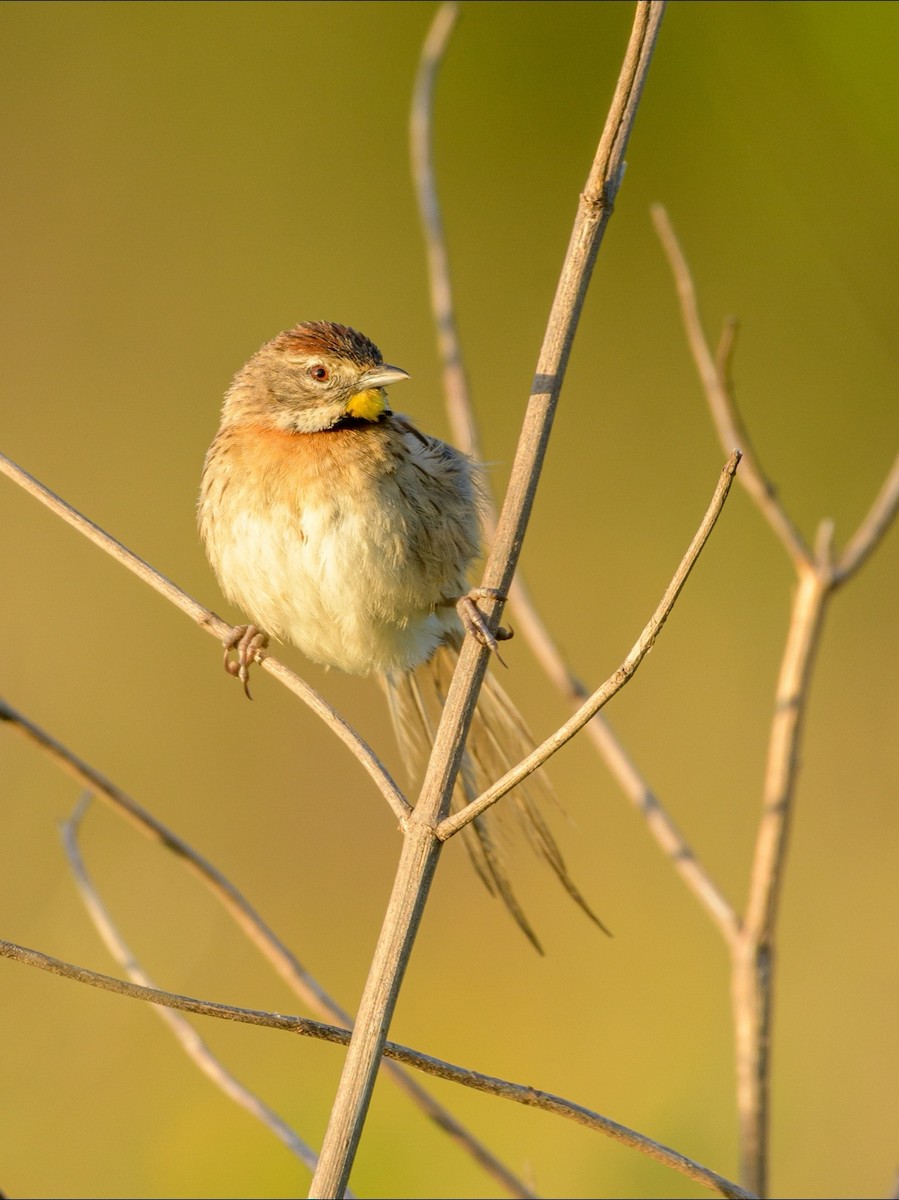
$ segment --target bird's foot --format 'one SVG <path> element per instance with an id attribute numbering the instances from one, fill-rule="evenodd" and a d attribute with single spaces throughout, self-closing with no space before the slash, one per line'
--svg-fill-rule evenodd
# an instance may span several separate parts
<path id="1" fill-rule="evenodd" d="M 499 642 L 511 639 L 514 635 L 512 630 L 500 626 L 494 634 L 488 627 L 484 616 L 477 604 L 478 599 L 491 599 L 504 601 L 508 598 L 497 589 L 476 586 L 456 602 L 456 608 L 466 632 L 470 634 L 497 656 L 499 661 L 506 666 L 499 651 Z"/>
<path id="2" fill-rule="evenodd" d="M 241 681 L 247 698 L 252 699 L 248 684 L 250 665 L 254 662 L 261 662 L 265 656 L 265 650 L 269 641 L 268 636 L 253 625 L 236 625 L 223 642 L 225 650 L 223 664 L 226 671 L 229 675 L 238 677 Z M 236 652 L 236 659 L 230 658 L 231 650 Z"/>

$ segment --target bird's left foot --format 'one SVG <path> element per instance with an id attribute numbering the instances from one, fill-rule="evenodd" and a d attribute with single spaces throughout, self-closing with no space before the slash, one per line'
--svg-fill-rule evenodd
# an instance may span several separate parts
<path id="1" fill-rule="evenodd" d="M 222 642 L 225 648 L 223 665 L 229 675 L 238 677 L 241 681 L 247 698 L 252 699 L 248 685 L 250 664 L 261 661 L 265 656 L 265 650 L 269 641 L 268 636 L 252 624 L 235 626 L 227 639 Z M 236 651 L 237 656 L 234 660 L 229 656 L 232 650 Z"/>
<path id="2" fill-rule="evenodd" d="M 466 632 L 472 635 L 483 645 L 489 648 L 503 665 L 507 666 L 499 651 L 499 642 L 511 639 L 514 635 L 512 630 L 501 627 L 497 628 L 495 634 L 489 630 L 483 614 L 477 604 L 477 599 L 492 599 L 504 601 L 508 598 L 496 588 L 475 587 L 456 602 L 456 608 Z"/>

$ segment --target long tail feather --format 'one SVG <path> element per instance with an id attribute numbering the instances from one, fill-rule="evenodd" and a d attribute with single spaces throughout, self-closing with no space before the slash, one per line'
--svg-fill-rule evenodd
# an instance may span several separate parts
<path id="1" fill-rule="evenodd" d="M 466 805 L 533 749 L 533 739 L 509 697 L 489 672 L 483 685 L 471 727 L 453 801 L 454 809 Z M 447 640 L 428 662 L 412 671 L 383 679 L 396 734 L 408 771 L 417 777 L 431 748 L 441 712 L 458 659 L 458 645 Z M 544 771 L 537 771 L 509 795 L 528 839 L 537 852 L 549 865 L 569 895 L 604 932 L 609 932 L 593 911 L 569 875 L 559 849 L 540 810 L 543 803 L 558 803 Z M 507 804 L 506 799 L 468 825 L 463 835 L 473 866 L 489 890 L 501 897 L 518 925 L 539 952 L 543 950 L 513 891 L 505 865 L 497 809 Z"/>

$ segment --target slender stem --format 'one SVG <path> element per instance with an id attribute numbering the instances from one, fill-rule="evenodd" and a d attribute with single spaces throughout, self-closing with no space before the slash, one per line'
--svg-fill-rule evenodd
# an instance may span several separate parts
<path id="1" fill-rule="evenodd" d="M 413 172 L 427 255 L 431 304 L 443 372 L 443 388 L 454 441 L 477 461 L 481 461 L 477 415 L 473 409 L 455 315 L 450 267 L 433 165 L 432 122 L 434 84 L 459 7 L 454 2 L 442 5 L 426 40 L 414 96 L 410 131 Z M 652 837 L 728 940 L 733 938 L 739 923 L 734 909 L 693 850 L 624 747 L 619 736 L 600 712 L 586 725 L 586 733 L 619 786 L 644 817 Z M 576 710 L 591 693 L 569 668 L 518 571 L 512 581 L 508 595 L 517 633 L 528 644 L 550 680 Z M 485 481 L 483 521 L 488 540 L 492 540 L 496 527 L 495 504 Z M 719 351 L 728 364 L 735 328 L 728 327 L 730 336 Z"/>
<path id="2" fill-rule="evenodd" d="M 224 643 L 234 629 L 214 613 L 200 604 L 167 578 L 83 515 L 4 455 L 0 453 L 0 471 L 172 603 L 201 627 Z M 346 745 L 369 774 L 401 823 L 408 817 L 411 807 L 386 769 L 368 745 L 342 717 L 312 688 L 286 666 L 267 654 L 259 664 L 302 700 Z"/>
<path id="3" fill-rule="evenodd" d="M 248 938 L 302 1002 L 325 1019 L 351 1025 L 352 1017 L 302 965 L 293 953 L 235 886 L 210 862 L 128 795 L 19 712 L 0 699 L 0 721 L 4 721 L 50 758 L 59 767 L 144 835 L 172 852 L 202 880 Z M 534 1192 L 467 1129 L 415 1079 L 397 1063 L 385 1062 L 383 1066 L 396 1085 L 512 1196 L 525 1198 L 534 1196 Z"/>
<path id="4" fill-rule="evenodd" d="M 375 1082 L 377 1067 L 441 847 L 433 828 L 447 813 L 465 739 L 486 667 L 487 650 L 467 637 L 444 707 L 421 795 L 407 826 L 406 840 L 394 890 L 364 992 L 310 1195 L 314 1197 L 341 1197 L 347 1184 Z M 658 0 L 641 0 L 619 81 L 594 164 L 582 197 L 552 310 L 494 544 L 486 566 L 485 583 L 504 594 L 514 574 L 580 310 L 623 169 L 623 158 L 665 5 Z M 501 605 L 497 602 L 487 617 L 496 625 Z"/>
<path id="5" fill-rule="evenodd" d="M 689 346 L 701 380 L 720 442 L 726 452 L 738 445 L 744 452 L 744 460 L 740 475 L 740 480 L 787 550 L 797 569 L 813 560 L 809 547 L 777 498 L 775 487 L 762 471 L 738 412 L 734 397 L 711 350 L 703 328 L 694 282 L 685 257 L 667 214 L 663 206 L 655 205 L 652 210 L 653 220 L 672 272 L 680 301 L 682 318 Z M 730 326 L 723 356 L 728 362 L 736 327 Z"/>
<path id="6" fill-rule="evenodd" d="M 741 1181 L 760 1196 L 767 1195 L 771 1020 L 773 1008 L 775 953 L 775 921 L 785 865 L 798 764 L 798 753 L 810 677 L 829 594 L 829 581 L 811 568 L 804 569 L 793 603 L 792 617 L 779 675 L 769 745 L 762 811 L 744 921 L 732 953 L 732 1001 L 734 1013 L 738 1118 L 740 1129 Z"/>
<path id="7" fill-rule="evenodd" d="M 564 1098 L 538 1089 L 480 1073 L 437 1059 L 405 1046 L 387 1041 L 384 1046 L 384 1056 L 434 1076 L 481 1092 L 564 1117 L 634 1149 L 724 1196 L 753 1200 L 752 1195 L 734 1183 L 674 1150 L 604 1116 Z M 350 1041 L 350 1031 L 295 1016 L 237 1007 L 167 992 L 107 976 L 1 939 L 0 956 L 69 979 L 121 995 L 184 1012 L 293 1033 L 318 1040 L 345 1045 Z"/>
<path id="8" fill-rule="evenodd" d="M 184 1052 L 203 1074 L 228 1097 L 258 1120 L 285 1144 L 287 1148 L 312 1171 L 318 1158 L 314 1151 L 280 1116 L 234 1076 L 213 1053 L 186 1018 L 172 1009 L 156 1005 L 153 1009 L 170 1030 Z M 98 933 L 109 952 L 133 981 L 147 987 L 155 987 L 153 981 L 130 950 L 101 900 L 86 868 L 78 843 L 78 831 L 90 799 L 90 795 L 80 801 L 69 820 L 63 823 L 62 834 L 66 855 L 81 898 Z"/>
<path id="9" fill-rule="evenodd" d="M 629 756 L 603 714 L 599 713 L 587 725 L 585 731 L 599 751 L 610 771 L 634 806 L 643 816 L 648 831 L 686 885 L 709 915 L 727 942 L 731 943 L 739 927 L 739 915 L 710 874 L 661 802 Z"/>
<path id="10" fill-rule="evenodd" d="M 604 705 L 628 683 L 659 635 L 689 575 L 709 537 L 726 500 L 740 459 L 740 451 L 734 451 L 721 473 L 712 500 L 700 525 L 656 609 L 622 664 L 580 707 L 572 717 L 476 799 L 441 822 L 437 829 L 438 838 L 446 840 L 484 812 L 541 766 L 589 722 Z"/>
<path id="11" fill-rule="evenodd" d="M 465 448 L 477 461 L 481 461 L 475 425 L 469 421 L 471 409 L 468 383 L 455 316 L 448 256 L 434 169 L 432 144 L 434 93 L 437 76 L 459 14 L 459 5 L 449 0 L 438 9 L 424 43 L 410 112 L 410 154 L 414 184 L 425 238 L 431 306 L 437 334 L 448 413 L 456 444 Z"/>
<path id="12" fill-rule="evenodd" d="M 835 586 L 843 583 L 862 565 L 882 538 L 891 522 L 895 519 L 899 505 L 899 455 L 897 455 L 879 493 L 867 514 L 837 560 L 835 571 Z"/>
<path id="13" fill-rule="evenodd" d="M 730 373 L 737 328 L 734 318 L 726 323 L 716 355 L 712 352 L 702 325 L 693 278 L 666 212 L 658 206 L 652 214 L 676 281 L 686 334 L 720 438 L 728 443 L 738 439 L 746 452 L 741 478 L 771 528 L 788 549 L 799 580 L 778 680 L 769 744 L 763 799 L 745 915 L 734 935 L 727 936 L 732 955 L 731 994 L 734 1022 L 741 1177 L 759 1196 L 767 1193 L 771 1031 L 774 990 L 776 921 L 787 855 L 803 722 L 813 664 L 830 594 L 857 570 L 881 540 L 899 508 L 899 457 L 895 462 L 869 512 L 838 559 L 833 559 L 833 522 L 821 521 L 814 550 L 810 549 L 776 497 L 774 486 L 762 473 L 738 413 Z"/>

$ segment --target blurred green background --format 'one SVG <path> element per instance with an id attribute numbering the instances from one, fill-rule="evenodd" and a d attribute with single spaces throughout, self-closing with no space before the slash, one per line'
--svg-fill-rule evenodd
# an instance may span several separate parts
<path id="1" fill-rule="evenodd" d="M 0 449 L 206 604 L 229 617 L 194 531 L 200 468 L 230 376 L 265 339 L 300 319 L 335 319 L 361 328 L 414 377 L 394 399 L 427 430 L 447 435 L 407 151 L 407 102 L 433 3 L 5 3 L 0 12 L 3 368 Z M 596 684 L 619 664 L 663 591 L 706 506 L 722 462 L 679 326 L 672 283 L 648 217 L 651 202 L 668 205 L 695 272 L 709 328 L 738 313 L 737 391 L 761 458 L 807 538 L 829 516 L 843 545 L 878 491 L 897 447 L 899 5 L 880 3 L 673 3 L 668 10 L 628 157 L 630 163 L 584 313 L 521 566 L 577 674 Z M 0 480 L 4 696 L 155 812 L 228 874 L 330 990 L 352 1009 L 360 992 L 398 856 L 396 823 L 357 765 L 301 704 L 260 673 L 251 705 L 223 672 L 215 642 L 8 481 Z M 556 759 L 551 774 L 571 820 L 554 822 L 572 871 L 616 937 L 598 936 L 524 847 L 515 859 L 522 898 L 549 950 L 540 960 L 476 879 L 458 845 L 445 853 L 393 1027 L 395 1038 L 453 1061 L 560 1093 L 633 1126 L 732 1177 L 737 1173 L 727 957 L 714 931 L 584 740 Z M 772 1192 L 780 1197 L 886 1195 L 896 1166 L 897 956 L 897 531 L 833 603 L 813 683 L 780 932 L 773 1070 Z M 503 489 L 562 256 L 632 21 L 631 3 L 466 3 L 439 84 L 434 138 L 462 331 L 491 479 Z M 9 1197 L 306 1195 L 308 1175 L 283 1148 L 194 1071 L 149 1008 L 4 962 L 0 1187 Z M 656 650 L 607 715 L 731 901 L 744 903 L 773 695 L 793 583 L 785 554 L 738 489 Z M 146 968 L 173 991 L 293 1012 L 298 1005 L 196 882 L 103 808 L 85 827 L 87 861 Z M 2 732 L 2 936 L 116 975 L 73 890 L 56 831 L 79 791 L 10 731 Z M 546 1196 L 704 1195 L 631 1151 L 552 1117 L 434 1083 L 433 1090 Z M 488 1196 L 497 1188 L 385 1081 L 378 1087 L 352 1184 L 362 1196 Z M 318 1146 L 343 1056 L 339 1049 L 208 1021 L 202 1033 L 243 1078 Z M 399 769 L 376 684 L 320 672 L 289 647 L 282 654 Z M 568 715 L 518 639 L 503 679 L 540 736 Z"/>

